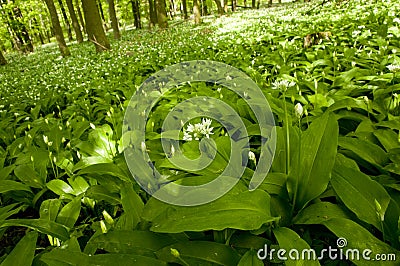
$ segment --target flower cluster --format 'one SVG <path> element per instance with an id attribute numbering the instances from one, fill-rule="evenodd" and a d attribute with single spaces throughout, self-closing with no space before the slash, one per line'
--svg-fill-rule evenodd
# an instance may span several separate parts
<path id="1" fill-rule="evenodd" d="M 388 71 L 390 71 L 394 73 L 399 72 L 400 72 L 400 65 L 396 64 L 396 65 L 391 64 L 386 67 L 390 70 Z"/>
<path id="2" fill-rule="evenodd" d="M 189 123 L 186 129 L 184 129 L 184 133 L 183 140 L 188 141 L 190 141 L 194 139 L 196 140 L 200 140 L 200 138 L 204 137 L 209 138 L 210 135 L 215 134 L 212 132 L 213 128 L 214 127 L 211 127 L 212 120 L 207 118 L 205 119 L 203 118 L 201 123 L 197 123 L 193 125 L 194 124 Z"/>
<path id="3" fill-rule="evenodd" d="M 296 83 L 292 81 L 293 82 L 291 82 L 287 80 L 277 80 L 272 83 L 272 85 L 273 87 L 271 88 L 282 91 L 286 91 L 289 87 L 292 87 L 296 85 Z"/>

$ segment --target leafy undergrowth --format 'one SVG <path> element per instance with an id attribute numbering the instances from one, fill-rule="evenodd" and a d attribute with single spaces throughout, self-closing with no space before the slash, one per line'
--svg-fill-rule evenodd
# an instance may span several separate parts
<path id="1" fill-rule="evenodd" d="M 145 30 L 125 32 L 123 40 L 112 43 L 112 51 L 97 55 L 89 43 L 71 46 L 72 56 L 62 59 L 55 48 L 43 48 L 28 56 L 11 55 L 8 59 L 10 63 L 0 69 L 1 98 L 0 123 L 0 214 L 1 258 L 4 265 L 89 265 L 112 265 L 119 261 L 125 265 L 162 265 L 175 263 L 185 265 L 263 265 L 257 257 L 257 250 L 264 247 L 302 250 L 312 248 L 319 252 L 329 246 L 336 248 L 338 237 L 347 239 L 345 249 L 371 250 L 370 259 L 378 254 L 399 256 L 400 174 L 399 60 L 400 38 L 400 4 L 394 1 L 373 2 L 345 1 L 340 4 L 329 4 L 313 9 L 317 4 L 290 4 L 267 9 L 246 11 L 207 21 L 199 28 L 185 22 L 162 32 Z M 179 207 L 168 205 L 148 196 L 136 183 L 129 171 L 123 156 L 124 147 L 122 139 L 123 117 L 129 100 L 139 86 L 153 73 L 175 63 L 200 59 L 220 61 L 240 69 L 255 81 L 268 99 L 276 121 L 277 147 L 271 170 L 263 184 L 253 192 L 247 191 L 247 184 L 260 156 L 260 139 L 257 135 L 257 120 L 241 99 L 226 89 L 216 88 L 204 83 L 191 83 L 167 94 L 154 108 L 148 123 L 149 137 L 145 142 L 153 163 L 163 175 L 177 182 L 211 178 L 218 175 L 227 158 L 223 158 L 205 170 L 197 172 L 171 169 L 159 142 L 161 126 L 166 113 L 176 104 L 196 95 L 204 95 L 224 100 L 241 116 L 249 132 L 253 131 L 251 149 L 255 156 L 236 187 L 226 195 L 212 203 L 195 207 Z M 351 257 L 347 260 L 333 259 L 326 256 L 319 261 L 306 261 L 306 265 L 376 265 L 380 262 Z M 229 154 L 229 144 L 220 125 L 213 122 L 213 138 L 224 155 Z M 304 48 L 304 36 L 321 32 L 330 32 L 309 47 Z M 265 257 L 264 264 L 283 264 L 276 254 Z M 199 144 L 194 140 L 185 142 L 182 146 L 189 154 Z M 289 259 L 285 265 L 299 265 Z M 386 265 L 397 265 L 392 261 Z"/>

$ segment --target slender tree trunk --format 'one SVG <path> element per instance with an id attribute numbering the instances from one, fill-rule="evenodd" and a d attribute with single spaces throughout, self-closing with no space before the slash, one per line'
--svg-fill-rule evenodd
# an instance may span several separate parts
<path id="1" fill-rule="evenodd" d="M 79 0 L 76 0 L 75 4 L 77 11 L 80 23 L 80 24 L 82 27 L 82 31 L 85 33 L 87 33 L 85 24 L 82 14 L 80 6 Z"/>
<path id="2" fill-rule="evenodd" d="M 216 6 L 217 4 L 218 15 L 222 16 L 224 14 L 224 10 L 221 3 L 221 0 L 215 0 Z"/>
<path id="3" fill-rule="evenodd" d="M 261 8 L 260 7 L 260 3 L 261 4 L 260 0 L 257 0 L 257 9 Z"/>
<path id="4" fill-rule="evenodd" d="M 271 7 L 272 5 L 272 0 L 269 0 L 268 5 L 268 7 Z"/>
<path id="5" fill-rule="evenodd" d="M 104 29 L 102 25 L 102 21 L 95 0 L 82 0 L 82 7 L 85 19 L 86 24 L 86 28 L 88 35 L 89 40 L 93 42 L 96 48 L 96 52 L 101 52 L 110 49 L 110 44 L 105 33 Z"/>
<path id="6" fill-rule="evenodd" d="M 137 0 L 131 0 L 130 2 L 132 7 L 132 11 L 134 18 L 134 24 L 136 29 L 140 29 L 142 28 L 141 24 L 140 7 L 140 2 Z"/>
<path id="7" fill-rule="evenodd" d="M 244 1 L 243 3 L 245 8 L 247 7 L 247 1 L 245 0 Z"/>
<path id="8" fill-rule="evenodd" d="M 120 32 L 118 22 L 116 15 L 115 6 L 114 0 L 108 0 L 109 10 L 109 14 L 111 21 L 111 27 L 112 25 L 114 39 L 120 39 Z"/>
<path id="9" fill-rule="evenodd" d="M 73 27 L 75 32 L 76 38 L 78 43 L 82 43 L 83 42 L 83 38 L 79 23 L 75 12 L 72 0 L 66 0 L 66 2 L 69 12 Z"/>
<path id="10" fill-rule="evenodd" d="M 235 12 L 236 11 L 236 7 L 237 3 L 236 0 L 232 0 L 232 11 Z"/>
<path id="11" fill-rule="evenodd" d="M 193 0 L 193 12 L 195 24 L 200 24 L 201 22 L 201 17 L 199 4 L 198 0 Z"/>
<path id="12" fill-rule="evenodd" d="M 165 0 L 155 0 L 156 4 L 157 20 L 158 24 L 161 29 L 164 29 L 168 27 L 168 20 L 166 14 Z"/>
<path id="13" fill-rule="evenodd" d="M 149 28 L 150 28 L 154 27 L 157 23 L 157 16 L 155 7 L 155 3 L 154 0 L 148 0 L 149 8 Z"/>
<path id="14" fill-rule="evenodd" d="M 67 46 L 64 38 L 62 29 L 59 21 L 58 16 L 55 5 L 53 0 L 45 0 L 45 2 L 49 10 L 51 18 L 52 24 L 52 25 L 60 51 L 63 57 L 71 55 L 70 54 L 70 52 Z"/>
<path id="15" fill-rule="evenodd" d="M 228 0 L 223 0 L 223 5 L 224 13 L 227 13 L 228 11 Z"/>
<path id="16" fill-rule="evenodd" d="M 255 9 L 256 7 L 256 0 L 252 0 L 252 8 Z"/>
<path id="17" fill-rule="evenodd" d="M 71 28 L 66 12 L 63 4 L 62 0 L 58 0 L 58 2 L 60 6 L 62 14 L 65 24 L 66 28 L 67 28 L 67 32 L 69 41 L 71 41 L 73 40 Z"/>
<path id="18" fill-rule="evenodd" d="M 101 20 L 103 21 L 104 29 L 106 31 L 108 30 L 108 26 L 106 22 L 103 9 L 102 5 L 101 0 L 97 0 L 98 8 L 99 11 L 101 16 Z"/>
<path id="19" fill-rule="evenodd" d="M 0 51 L 0 65 L 6 65 L 7 63 L 7 62 L 1 50 Z"/>
<path id="20" fill-rule="evenodd" d="M 20 11 L 19 7 L 14 7 L 13 10 L 14 15 L 16 19 L 12 21 L 16 22 L 17 28 L 17 35 L 19 39 L 22 44 L 25 44 L 24 50 L 28 50 L 29 52 L 33 52 L 33 47 L 31 39 L 28 31 L 25 25 L 21 21 L 23 17 L 22 14 L 21 9 Z"/>
<path id="21" fill-rule="evenodd" d="M 185 20 L 188 19 L 187 5 L 187 1 L 186 0 L 182 0 L 183 17 Z"/>

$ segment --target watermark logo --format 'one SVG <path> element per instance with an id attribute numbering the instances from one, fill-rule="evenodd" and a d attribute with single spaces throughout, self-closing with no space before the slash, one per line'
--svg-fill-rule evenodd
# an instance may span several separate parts
<path id="1" fill-rule="evenodd" d="M 330 260 L 345 260 L 358 261 L 362 260 L 371 261 L 396 261 L 396 254 L 392 253 L 388 254 L 376 254 L 372 255 L 373 251 L 370 249 L 365 249 L 361 250 L 354 248 L 346 248 L 347 244 L 347 238 L 339 237 L 336 243 L 337 247 L 333 247 L 329 246 L 323 249 L 319 252 L 313 249 L 302 249 L 304 250 L 292 249 L 288 250 L 284 249 L 275 249 L 273 248 L 269 249 L 267 245 L 264 245 L 264 248 L 258 250 L 257 255 L 258 259 L 263 260 L 267 259 L 272 260 L 276 258 L 283 261 L 290 260 L 306 260 L 311 261 L 327 259 Z"/>
<path id="2" fill-rule="evenodd" d="M 260 129 L 261 141 L 261 150 L 259 160 L 249 185 L 249 190 L 254 190 L 262 183 L 271 166 L 275 152 L 276 136 L 274 118 L 267 100 L 259 87 L 245 74 L 239 70 L 223 63 L 212 61 L 197 60 L 172 65 L 154 74 L 146 80 L 131 98 L 125 114 L 123 129 L 126 162 L 134 178 L 143 189 L 157 199 L 174 205 L 185 206 L 192 206 L 204 204 L 217 199 L 225 194 L 239 181 L 245 170 L 249 155 L 249 139 L 246 127 L 241 118 L 230 105 L 219 99 L 204 96 L 191 98 L 176 105 L 167 115 L 162 126 L 161 141 L 164 153 L 168 159 L 176 168 L 186 171 L 197 171 L 203 169 L 209 165 L 215 157 L 217 150 L 217 146 L 212 138 L 202 138 L 199 145 L 200 157 L 194 160 L 185 157 L 180 148 L 179 134 L 185 124 L 192 119 L 199 117 L 203 118 L 203 133 L 208 136 L 206 125 L 210 118 L 218 122 L 224 127 L 230 138 L 231 150 L 229 161 L 223 172 L 211 182 L 197 186 L 184 186 L 163 178 L 150 159 L 146 146 L 146 126 L 147 120 L 153 108 L 166 92 L 189 82 L 205 82 L 222 86 L 233 91 L 243 99 L 253 111 Z M 196 131 L 192 128 L 191 133 Z"/>

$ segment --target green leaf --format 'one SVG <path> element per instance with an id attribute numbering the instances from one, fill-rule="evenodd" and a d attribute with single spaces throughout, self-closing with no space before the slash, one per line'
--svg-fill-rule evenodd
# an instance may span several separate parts
<path id="1" fill-rule="evenodd" d="M 214 201 L 204 205 L 187 207 L 170 205 L 152 198 L 146 204 L 142 214 L 142 218 L 152 222 L 151 230 L 155 232 L 175 233 L 187 231 L 222 230 L 228 228 L 247 230 L 253 230 L 258 229 L 264 224 L 270 223 L 279 219 L 270 215 L 270 196 L 265 192 L 261 190 L 256 190 L 251 192 L 247 191 L 241 192 L 237 194 L 230 192 L 222 197 Z"/>
<path id="2" fill-rule="evenodd" d="M 294 219 L 293 223 L 298 224 L 320 224 L 325 221 L 334 218 L 349 218 L 348 214 L 341 208 L 337 205 L 329 202 L 319 202 L 309 206 L 301 211 Z"/>
<path id="3" fill-rule="evenodd" d="M 377 145 L 373 144 L 373 143 L 355 138 L 345 137 L 339 137 L 339 146 L 350 151 L 356 155 L 360 158 L 378 167 L 384 164 L 387 160 L 387 156 L 386 152 Z"/>
<path id="4" fill-rule="evenodd" d="M 342 218 L 334 218 L 322 223 L 338 237 L 345 238 L 347 241 L 347 245 L 343 248 L 344 252 L 349 249 L 357 249 L 360 254 L 360 260 L 354 259 L 350 255 L 349 259 L 357 265 L 363 266 L 388 265 L 396 265 L 392 262 L 386 261 L 379 262 L 375 260 L 375 254 L 395 254 L 397 258 L 400 256 L 400 252 L 397 250 L 391 247 L 374 236 L 367 230 L 363 227 L 356 223 L 350 220 Z M 362 252 L 367 249 L 373 251 L 369 256 L 372 260 L 365 260 L 362 256 Z"/>
<path id="5" fill-rule="evenodd" d="M 305 240 L 304 240 L 295 232 L 288 228 L 282 227 L 273 229 L 273 232 L 279 244 L 280 249 L 283 249 L 287 252 L 282 256 L 288 258 L 285 261 L 285 265 L 290 266 L 294 265 L 296 266 L 305 265 L 303 266 L 314 265 L 320 265 L 317 259 L 318 255 L 315 252 L 315 257 L 311 252 L 303 254 L 302 250 L 310 250 L 310 247 Z M 290 252 L 295 249 L 298 253 L 294 252 Z"/>
<path id="6" fill-rule="evenodd" d="M 377 182 L 373 180 L 367 175 L 357 170 L 345 167 L 339 164 L 335 166 L 331 181 L 332 186 L 339 197 L 348 208 L 356 214 L 358 218 L 366 222 L 374 225 L 377 229 L 382 230 L 380 217 L 383 216 L 388 206 L 390 200 L 390 196 L 382 186 Z M 381 210 L 377 210 L 375 200 L 381 205 Z"/>
<path id="7" fill-rule="evenodd" d="M 180 258 L 190 265 L 213 265 L 236 266 L 240 259 L 240 257 L 236 251 L 230 247 L 226 245 L 214 242 L 202 241 L 184 241 L 168 246 L 156 252 L 157 257 L 162 260 L 169 262 L 182 263 L 180 260 L 171 254 L 171 249 L 174 249 L 178 251 L 180 255 Z"/>
<path id="8" fill-rule="evenodd" d="M 81 208 L 81 197 L 77 197 L 63 207 L 59 213 L 56 219 L 56 222 L 64 225 L 69 228 L 72 228 L 77 220 L 79 216 Z"/>
<path id="9" fill-rule="evenodd" d="M 38 231 L 42 233 L 50 235 L 64 241 L 65 240 L 69 239 L 69 235 L 68 231 L 66 227 L 62 225 L 52 221 L 41 219 L 11 219 L 0 222 L 0 228 L 8 227 L 13 226 L 21 226 L 30 228 Z"/>
<path id="10" fill-rule="evenodd" d="M 61 205 L 61 200 L 57 199 L 49 199 L 44 201 L 43 201 L 40 207 L 40 212 L 39 210 L 40 216 L 40 218 L 43 219 L 51 221 L 55 221 Z"/>
<path id="11" fill-rule="evenodd" d="M 167 265 L 166 263 L 160 260 L 154 258 L 143 256 L 138 255 L 122 254 L 111 254 L 89 255 L 80 252 L 76 252 L 57 248 L 48 253 L 43 254 L 40 258 L 41 261 L 46 263 L 49 265 L 72 266 L 74 265 L 87 266 L 91 266 L 96 265 L 100 266 L 119 265 L 145 266 L 154 265 Z"/>
<path id="12" fill-rule="evenodd" d="M 23 164 L 24 165 L 19 165 L 14 169 L 14 173 L 16 177 L 24 183 L 32 187 L 39 188 L 43 188 L 45 180 L 42 180 L 36 172 L 34 168 L 29 165 Z"/>
<path id="13" fill-rule="evenodd" d="M 0 193 L 5 193 L 11 191 L 25 191 L 32 192 L 29 186 L 26 185 L 20 182 L 15 181 L 11 180 L 0 180 Z"/>
<path id="14" fill-rule="evenodd" d="M 23 266 L 30 265 L 32 264 L 36 247 L 36 243 L 38 235 L 38 233 L 34 231 L 32 231 L 28 233 L 20 240 L 12 251 L 5 259 L 0 265 L 1 266 Z"/>
<path id="15" fill-rule="evenodd" d="M 74 191 L 71 186 L 66 183 L 65 181 L 58 179 L 53 179 L 46 184 L 47 188 L 54 192 L 56 194 L 60 196 L 67 194 L 74 194 Z"/>
<path id="16" fill-rule="evenodd" d="M 89 188 L 86 192 L 86 196 L 95 200 L 103 200 L 112 204 L 116 205 L 121 203 L 120 197 L 117 193 L 113 193 L 108 190 L 105 186 L 99 185 L 94 185 Z"/>
<path id="17" fill-rule="evenodd" d="M 98 164 L 94 164 L 86 167 L 81 170 L 77 173 L 77 175 L 81 175 L 88 174 L 88 175 L 92 174 L 109 175 L 117 177 L 123 181 L 127 181 L 128 182 L 133 180 L 130 175 L 129 175 L 119 168 L 116 164 L 112 163 L 100 163 Z"/>
<path id="18" fill-rule="evenodd" d="M 288 192 L 293 191 L 296 196 L 295 205 L 297 209 L 301 209 L 309 202 L 324 192 L 328 186 L 337 151 L 337 139 L 339 131 L 338 124 L 333 113 L 326 113 L 315 120 L 305 132 L 301 134 L 301 139 L 300 162 L 294 164 L 289 174 L 288 181 Z M 296 158 L 290 161 L 296 162 Z"/>
<path id="19" fill-rule="evenodd" d="M 128 254 L 154 256 L 154 252 L 164 247 L 172 244 L 177 241 L 170 236 L 166 234 L 155 233 L 148 231 L 123 231 L 118 230 L 114 231 L 111 231 L 107 233 L 94 236 L 90 239 L 85 248 L 85 253 L 94 255 L 98 248 L 111 253 Z"/>
<path id="20" fill-rule="evenodd" d="M 133 189 L 133 185 L 130 183 L 126 183 L 121 189 L 121 200 L 125 216 L 123 225 L 121 229 L 128 230 L 133 230 L 140 221 L 140 216 L 143 210 L 144 204 L 140 197 L 136 193 Z"/>
<path id="21" fill-rule="evenodd" d="M 249 250 L 243 255 L 239 262 L 237 266 L 262 266 L 264 265 L 262 261 L 257 257 L 257 252 L 254 250 Z"/>

